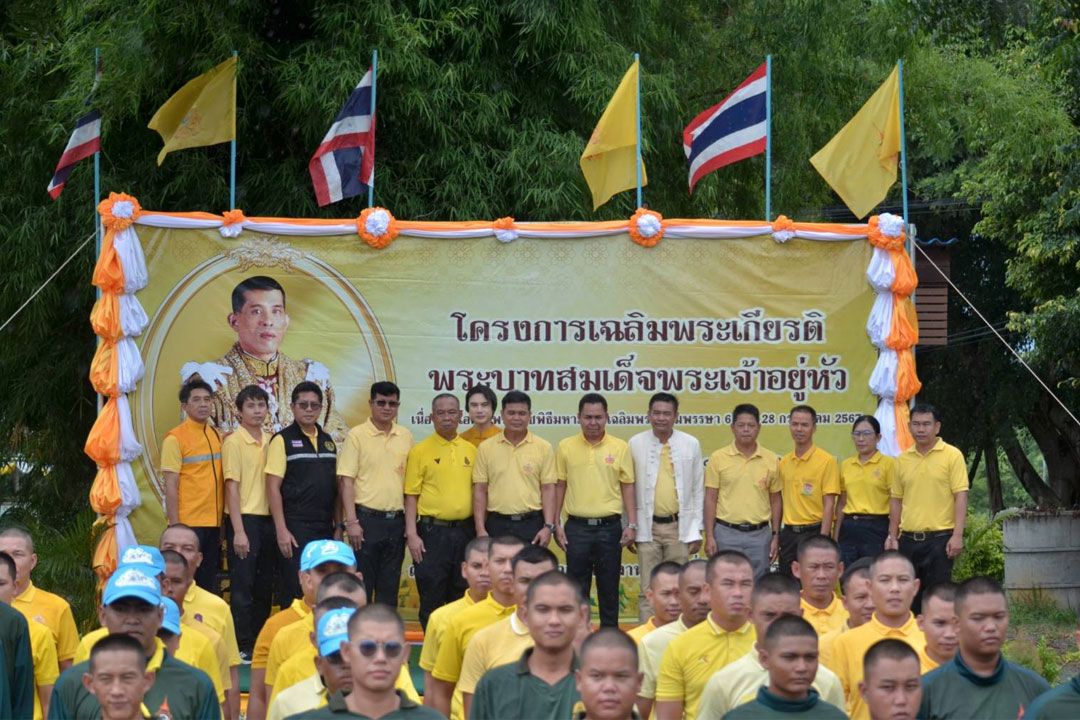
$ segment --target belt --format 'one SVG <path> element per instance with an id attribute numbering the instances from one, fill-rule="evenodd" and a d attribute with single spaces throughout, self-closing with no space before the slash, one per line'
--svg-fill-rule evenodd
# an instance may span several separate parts
<path id="1" fill-rule="evenodd" d="M 373 509 L 361 505 L 357 505 L 357 511 L 359 514 L 376 517 L 381 517 L 387 519 L 394 519 L 405 516 L 403 510 L 396 510 L 390 511 Z"/>
<path id="2" fill-rule="evenodd" d="M 871 521 L 875 521 L 884 519 L 888 520 L 889 514 L 844 514 L 844 520 Z"/>
<path id="3" fill-rule="evenodd" d="M 430 516 L 418 516 L 418 522 L 422 525 L 429 525 L 452 528 L 470 526 L 474 525 L 472 517 L 458 520 L 446 520 Z"/>
<path id="4" fill-rule="evenodd" d="M 603 517 L 596 517 L 594 518 L 569 515 L 568 520 L 594 527 L 599 526 L 605 526 L 621 522 L 621 515 L 616 514 Z"/>
<path id="5" fill-rule="evenodd" d="M 675 513 L 674 515 L 666 516 L 654 516 L 652 519 L 653 522 L 659 524 L 668 524 L 672 523 L 677 522 L 679 517 L 679 513 Z"/>
<path id="6" fill-rule="evenodd" d="M 918 542 L 922 542 L 931 539 L 943 537 L 952 535 L 954 531 L 950 529 L 938 531 L 913 531 L 915 532 L 904 531 L 900 532 L 900 536 Z"/>
<path id="7" fill-rule="evenodd" d="M 715 522 L 723 526 L 744 532 L 751 532 L 759 530 L 766 527 L 770 524 L 769 521 L 765 521 L 758 523 L 732 523 L 716 518 Z"/>
<path id="8" fill-rule="evenodd" d="M 819 523 L 800 525 L 784 525 L 784 529 L 788 530 L 795 533 L 816 532 L 820 532 L 821 526 L 820 521 Z"/>
<path id="9" fill-rule="evenodd" d="M 520 513 L 508 514 L 493 512 L 489 512 L 487 516 L 516 522 L 524 520 L 531 520 L 541 516 L 541 511 L 537 510 Z"/>

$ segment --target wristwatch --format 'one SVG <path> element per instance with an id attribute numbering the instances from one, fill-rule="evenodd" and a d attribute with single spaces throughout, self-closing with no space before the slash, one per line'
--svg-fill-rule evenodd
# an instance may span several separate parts
<path id="1" fill-rule="evenodd" d="M 637 531 L 638 527 L 635 522 L 629 522 L 626 527 L 629 529 Z"/>
<path id="2" fill-rule="evenodd" d="M 552 523 L 544 523 L 544 527 L 553 533 L 554 532 L 556 528 L 556 524 Z"/>

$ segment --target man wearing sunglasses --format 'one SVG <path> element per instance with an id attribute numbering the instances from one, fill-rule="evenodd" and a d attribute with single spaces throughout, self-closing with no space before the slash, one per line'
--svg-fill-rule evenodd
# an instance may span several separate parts
<path id="1" fill-rule="evenodd" d="M 358 552 L 358 567 L 367 585 L 370 600 L 396 608 L 401 570 L 405 552 L 404 485 L 408 455 L 413 443 L 412 432 L 396 423 L 401 393 L 395 383 L 384 381 L 372 384 L 369 401 L 370 417 L 366 422 L 349 430 L 337 467 L 344 529 L 348 541 Z"/>
<path id="2" fill-rule="evenodd" d="M 302 593 L 298 578 L 301 550 L 314 541 L 333 537 L 333 517 L 337 501 L 337 483 L 335 475 L 338 448 L 332 438 L 317 424 L 324 398 L 321 388 L 315 382 L 305 381 L 296 385 L 291 394 L 294 422 L 275 435 L 268 445 L 265 472 L 268 499 L 281 558 L 280 572 L 282 589 L 286 598 L 300 598 Z"/>

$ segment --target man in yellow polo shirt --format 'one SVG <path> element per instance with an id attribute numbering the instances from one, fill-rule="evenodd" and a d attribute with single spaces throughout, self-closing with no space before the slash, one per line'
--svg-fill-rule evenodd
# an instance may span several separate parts
<path id="1" fill-rule="evenodd" d="M 350 429 L 338 461 L 337 470 L 345 529 L 349 542 L 357 552 L 357 564 L 367 588 L 370 601 L 397 607 L 401 571 L 405 552 L 404 485 L 408 454 L 413 443 L 411 432 L 396 422 L 401 396 L 400 389 L 392 382 L 383 381 L 372 384 L 369 402 L 370 416 L 368 421 Z"/>
<path id="2" fill-rule="evenodd" d="M 226 507 L 229 517 L 226 527 L 230 588 L 230 603 L 242 659 L 249 662 L 258 631 L 269 616 L 273 586 L 268 579 L 273 577 L 277 559 L 274 525 L 270 515 L 264 474 L 265 452 L 271 436 L 263 430 L 263 424 L 268 411 L 269 395 L 255 384 L 243 388 L 236 397 L 241 426 L 222 442 L 222 462 L 226 488 Z"/>
<path id="3" fill-rule="evenodd" d="M 164 480 L 166 517 L 169 525 L 181 523 L 191 527 L 198 537 L 204 560 L 194 578 L 200 586 L 216 594 L 220 593 L 217 574 L 221 566 L 221 536 L 224 507 L 224 481 L 221 460 L 221 437 L 209 421 L 213 408 L 213 388 L 200 378 L 185 383 L 179 393 L 181 408 L 186 417 L 182 423 L 168 432 L 161 445 L 160 468 Z"/>
<path id="4" fill-rule="evenodd" d="M 796 560 L 798 544 L 806 537 L 817 534 L 831 534 L 835 505 L 840 489 L 839 468 L 835 457 L 814 444 L 813 437 L 816 427 L 817 412 L 809 405 L 797 405 L 789 413 L 789 429 L 795 448 L 780 460 L 779 471 L 783 512 L 783 528 L 780 533 L 779 552 L 779 571 L 789 576 L 793 574 L 791 564 Z"/>
<path id="5" fill-rule="evenodd" d="M 846 632 L 870 621 L 875 609 L 871 593 L 869 568 L 872 562 L 871 558 L 863 557 L 856 561 L 850 566 L 846 566 L 840 583 L 842 592 L 842 601 L 848 613 L 847 621 L 843 625 L 819 636 L 819 660 L 821 664 L 831 668 L 831 651 L 837 637 Z"/>
<path id="6" fill-rule="evenodd" d="M 626 632 L 639 646 L 643 637 L 653 630 L 675 621 L 682 610 L 679 601 L 679 577 L 682 566 L 672 561 L 664 561 L 654 567 L 648 580 L 646 599 L 653 612 L 646 622 Z"/>
<path id="7" fill-rule="evenodd" d="M 778 554 L 782 507 L 777 455 L 757 442 L 760 429 L 760 411 L 753 404 L 738 404 L 733 411 L 731 425 L 733 443 L 712 453 L 705 471 L 704 509 L 706 553 L 711 556 L 721 548 L 739 550 L 751 559 L 756 579 L 768 572 L 771 560 Z"/>
<path id="8" fill-rule="evenodd" d="M 478 631 L 512 614 L 515 611 L 512 560 L 525 544 L 521 539 L 511 535 L 492 539 L 489 549 L 488 563 L 492 586 L 490 594 L 482 601 L 461 611 L 450 619 L 443 633 L 432 674 L 431 688 L 425 687 L 425 705 L 434 708 L 445 716 L 449 714 L 453 691 L 460 677 L 466 648 L 473 637 Z"/>
<path id="9" fill-rule="evenodd" d="M 8 553 L 16 563 L 15 594 L 11 606 L 18 611 L 30 622 L 38 622 L 48 627 L 56 644 L 56 653 L 61 671 L 70 666 L 79 642 L 79 636 L 70 606 L 62 597 L 37 587 L 32 583 L 31 575 L 38 561 L 31 535 L 21 528 L 11 527 L 0 530 L 0 551 Z"/>
<path id="10" fill-rule="evenodd" d="M 580 399 L 578 418 L 582 432 L 560 441 L 556 457 L 556 512 L 561 517 L 564 506 L 568 517 L 565 526 L 556 527 L 557 541 L 566 553 L 567 574 L 580 584 L 587 598 L 595 574 L 597 601 L 601 626 L 617 627 L 619 605 L 618 590 L 621 571 L 621 549 L 635 542 L 637 512 L 633 461 L 627 442 L 606 433 L 608 410 L 607 400 L 601 395 L 589 392 Z M 621 521 L 624 513 L 628 519 L 624 530 Z"/>
<path id="11" fill-rule="evenodd" d="M 885 548 L 899 550 L 912 561 L 922 589 L 951 580 L 953 563 L 962 551 L 968 501 L 969 480 L 963 454 L 955 447 L 946 443 L 939 436 L 941 424 L 938 410 L 930 404 L 920 403 L 911 410 L 909 428 L 916 443 L 897 457 L 897 470 L 891 492 L 889 532 Z M 921 612 L 921 592 L 914 598 L 913 609 L 917 613 Z"/>
<path id="12" fill-rule="evenodd" d="M 919 584 L 910 561 L 897 551 L 885 551 L 874 560 L 870 568 L 871 590 L 875 611 L 870 621 L 838 636 L 833 644 L 830 660 L 832 669 L 841 680 L 847 701 L 847 711 L 852 719 L 867 720 L 870 714 L 859 692 L 859 685 L 863 678 L 863 662 L 865 653 L 879 640 L 893 638 L 906 642 L 921 656 L 926 642 L 910 608 Z"/>
<path id="13" fill-rule="evenodd" d="M 430 417 L 435 432 L 409 451 L 404 491 L 406 541 L 413 562 L 419 601 L 418 620 L 426 631 L 428 617 L 436 609 L 458 598 L 466 587 L 460 571 L 466 545 L 476 536 L 472 515 L 472 475 L 476 462 L 476 447 L 457 433 L 462 410 L 456 396 L 441 393 L 433 399 Z"/>
<path id="14" fill-rule="evenodd" d="M 521 657 L 523 652 L 535 644 L 525 621 L 525 605 L 526 595 L 531 582 L 545 573 L 558 569 L 557 557 L 547 548 L 529 545 L 521 549 L 513 558 L 512 565 L 516 609 L 514 613 L 478 631 L 466 647 L 457 689 L 461 691 L 463 700 L 463 715 L 468 718 L 473 695 L 482 676 L 495 667 L 514 662 Z"/>
<path id="15" fill-rule="evenodd" d="M 46 716 L 52 689 L 59 675 L 55 641 L 46 625 L 29 619 L 27 622 L 33 668 L 35 690 L 33 708 L 33 720 L 41 720 Z M 17 569 L 13 558 L 8 554 L 0 550 L 0 605 L 10 605 L 14 597 L 16 586 Z M 5 658 L 5 662 L 15 662 L 11 660 Z"/>
<path id="16" fill-rule="evenodd" d="M 496 537 L 510 535 L 518 537 L 525 542 L 548 546 L 557 521 L 555 507 L 556 489 L 555 454 L 550 443 L 529 431 L 531 416 L 531 398 L 521 391 L 510 391 L 503 398 L 503 432 L 480 444 L 473 476 L 473 516 L 477 535 Z"/>
<path id="17" fill-rule="evenodd" d="M 927 589 L 923 594 L 923 605 L 922 612 L 916 616 L 916 621 L 925 638 L 925 647 L 920 659 L 922 665 L 931 670 L 949 662 L 954 658 L 958 647 L 958 619 L 955 608 L 956 584 L 948 582 Z"/>
<path id="18" fill-rule="evenodd" d="M 471 425 L 465 432 L 461 433 L 461 437 L 477 447 L 486 440 L 499 434 L 500 429 L 494 422 L 494 415 L 498 405 L 497 397 L 492 389 L 486 385 L 474 385 L 465 392 L 466 409 Z"/>
<path id="19" fill-rule="evenodd" d="M 696 719 L 699 700 L 706 683 L 713 674 L 750 651 L 756 640 L 755 629 L 748 619 L 754 581 L 752 564 L 745 555 L 737 551 L 723 550 L 708 560 L 705 577 L 709 587 L 710 612 L 704 621 L 671 641 L 661 660 L 656 690 L 656 715 L 659 720 L 680 720 L 684 717 Z"/>
<path id="20" fill-rule="evenodd" d="M 839 548 L 832 538 L 822 535 L 811 535 L 798 545 L 797 560 L 793 565 L 793 570 L 802 587 L 801 596 L 802 617 L 813 625 L 819 637 L 845 625 L 848 619 L 848 613 L 842 601 L 835 593 L 835 589 L 844 569 Z"/>

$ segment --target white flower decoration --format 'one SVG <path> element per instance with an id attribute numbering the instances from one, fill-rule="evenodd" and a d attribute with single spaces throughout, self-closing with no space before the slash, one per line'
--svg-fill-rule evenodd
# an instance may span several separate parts
<path id="1" fill-rule="evenodd" d="M 638 233 L 645 238 L 651 238 L 658 234 L 662 229 L 662 220 L 654 214 L 643 213 L 637 218 L 636 222 Z"/>
<path id="2" fill-rule="evenodd" d="M 391 218 L 388 212 L 380 208 L 372 212 L 366 217 L 365 228 L 368 233 L 376 237 L 381 237 L 386 233 L 390 226 Z"/>
<path id="3" fill-rule="evenodd" d="M 241 223 L 237 223 L 219 226 L 219 231 L 220 235 L 225 238 L 233 239 L 239 236 L 243 232 L 243 227 Z"/>
<path id="4" fill-rule="evenodd" d="M 132 217 L 134 210 L 134 204 L 130 201 L 124 200 L 120 200 L 113 203 L 112 208 L 113 217 L 128 218 Z"/>
<path id="5" fill-rule="evenodd" d="M 879 229 L 882 234 L 887 237 L 898 237 L 902 234 L 904 227 L 904 221 L 902 217 L 888 213 L 883 213 L 879 215 Z"/>
<path id="6" fill-rule="evenodd" d="M 777 230 L 772 233 L 772 236 L 775 241 L 779 243 L 785 243 L 789 240 L 795 237 L 796 233 L 794 230 Z"/>
<path id="7" fill-rule="evenodd" d="M 509 243 L 514 241 L 519 237 L 516 229 L 511 228 L 509 229 L 495 229 L 494 233 L 497 240 L 503 243 Z"/>

